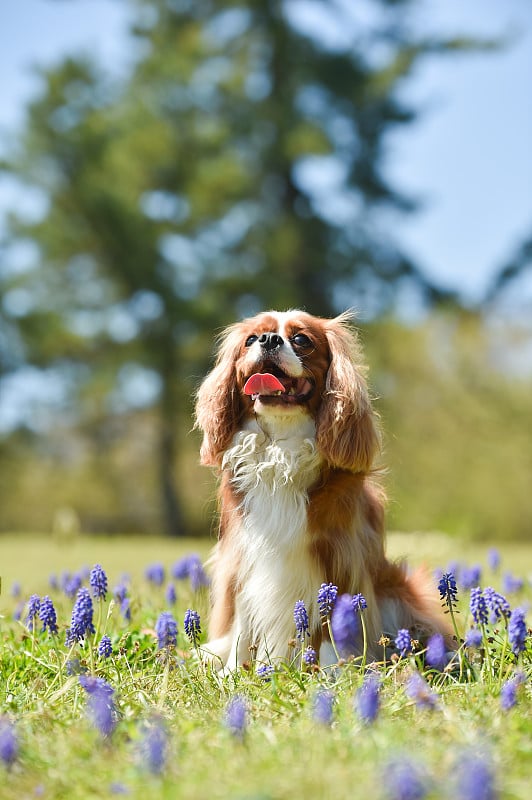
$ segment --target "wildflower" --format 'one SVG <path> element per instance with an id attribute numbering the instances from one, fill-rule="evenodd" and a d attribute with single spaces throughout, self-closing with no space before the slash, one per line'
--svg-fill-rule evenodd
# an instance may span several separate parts
<path id="1" fill-rule="evenodd" d="M 158 639 L 158 648 L 161 649 L 177 645 L 177 624 L 171 612 L 162 612 L 157 620 L 155 628 Z"/>
<path id="2" fill-rule="evenodd" d="M 145 727 L 140 745 L 140 749 L 144 764 L 151 774 L 162 774 L 167 760 L 168 740 L 168 734 L 163 719 L 156 715 L 151 720 L 149 724 Z"/>
<path id="3" fill-rule="evenodd" d="M 234 737 L 242 739 L 245 733 L 247 726 L 247 706 L 244 699 L 241 695 L 235 694 L 226 705 L 224 721 L 226 726 Z"/>
<path id="4" fill-rule="evenodd" d="M 374 721 L 378 714 L 380 703 L 380 685 L 377 676 L 373 674 L 369 674 L 364 680 L 361 687 L 357 691 L 355 699 L 355 707 L 359 717 L 366 723 L 370 723 Z"/>
<path id="5" fill-rule="evenodd" d="M 165 575 L 164 566 L 160 563 L 155 563 L 148 566 L 145 570 L 145 576 L 147 580 L 157 586 L 161 586 L 164 581 Z"/>
<path id="6" fill-rule="evenodd" d="M 174 564 L 171 570 L 172 576 L 177 580 L 183 580 L 189 577 L 190 569 L 191 566 L 194 561 L 199 561 L 199 556 L 194 554 L 185 556 L 178 561 Z"/>
<path id="7" fill-rule="evenodd" d="M 39 613 L 40 605 L 40 597 L 36 594 L 32 594 L 29 599 L 28 604 L 28 613 L 26 621 L 27 628 L 32 628 L 34 624 L 35 620 Z"/>
<path id="8" fill-rule="evenodd" d="M 438 704 L 438 695 L 432 691 L 423 676 L 418 672 L 413 672 L 409 677 L 405 686 L 405 690 L 407 697 L 415 702 L 418 708 L 433 710 Z"/>
<path id="9" fill-rule="evenodd" d="M 39 610 L 39 617 L 43 625 L 42 631 L 44 632 L 47 628 L 50 633 L 54 635 L 58 633 L 57 618 L 56 612 L 52 601 L 50 597 L 47 595 L 41 599 Z"/>
<path id="10" fill-rule="evenodd" d="M 109 737 L 115 729 L 117 721 L 117 713 L 114 698 L 114 690 L 104 679 L 80 675 L 79 682 L 86 692 L 88 696 L 87 705 L 87 712 L 90 720 L 94 726 L 105 738 Z"/>
<path id="11" fill-rule="evenodd" d="M 189 568 L 189 574 L 190 584 L 193 592 L 197 592 L 203 587 L 209 586 L 210 582 L 208 577 L 199 559 L 198 559 L 192 563 Z"/>
<path id="12" fill-rule="evenodd" d="M 70 573 L 66 572 L 62 575 L 61 585 L 63 590 L 67 597 L 74 598 L 82 585 L 82 576 L 78 573 L 73 574 L 75 575 L 70 575 Z"/>
<path id="13" fill-rule="evenodd" d="M 470 567 L 463 567 L 460 573 L 459 580 L 462 589 L 468 590 L 479 585 L 481 581 L 482 571 L 480 565 L 474 565 Z"/>
<path id="14" fill-rule="evenodd" d="M 512 648 L 512 652 L 517 655 L 525 649 L 525 645 L 527 634 L 527 628 L 525 618 L 525 612 L 523 608 L 516 608 L 511 613 L 508 628 L 508 637 Z"/>
<path id="15" fill-rule="evenodd" d="M 177 600 L 177 596 L 176 592 L 175 587 L 172 582 L 167 585 L 165 594 L 167 605 L 175 605 Z"/>
<path id="16" fill-rule="evenodd" d="M 428 639 L 425 659 L 429 665 L 438 669 L 442 669 L 447 663 L 447 657 L 444 638 L 441 634 L 435 633 Z"/>
<path id="17" fill-rule="evenodd" d="M 399 652 L 403 655 L 412 651 L 412 643 L 410 633 L 408 629 L 400 629 L 397 631 L 397 635 L 395 639 L 395 646 Z"/>
<path id="18" fill-rule="evenodd" d="M 191 642 L 196 647 L 198 644 L 201 631 L 200 616 L 198 612 L 187 608 L 184 618 L 184 627 L 185 633 Z"/>
<path id="19" fill-rule="evenodd" d="M 344 658 L 356 652 L 359 633 L 359 620 L 353 606 L 353 597 L 348 594 L 344 594 L 337 598 L 333 611 L 331 621 L 331 627 L 334 641 L 340 655 Z"/>
<path id="20" fill-rule="evenodd" d="M 82 665 L 79 658 L 75 658 L 67 660 L 66 665 L 66 672 L 67 676 L 78 675 L 87 671 Z"/>
<path id="21" fill-rule="evenodd" d="M 520 592 L 523 589 L 524 583 L 523 579 L 515 576 L 508 572 L 506 572 L 503 577 L 502 582 L 503 591 L 507 594 L 512 594 Z"/>
<path id="22" fill-rule="evenodd" d="M 322 583 L 317 595 L 317 599 L 320 616 L 325 619 L 330 616 L 336 600 L 338 591 L 338 587 L 331 583 Z"/>
<path id="23" fill-rule="evenodd" d="M 95 629 L 93 623 L 93 606 L 91 597 L 88 589 L 82 586 L 78 591 L 76 601 L 73 608 L 70 628 L 67 632 L 66 644 L 69 646 L 75 642 L 83 639 L 86 635 L 95 633 Z"/>
<path id="24" fill-rule="evenodd" d="M 467 632 L 465 636 L 465 646 L 472 648 L 479 648 L 482 643 L 483 636 L 481 631 L 477 628 L 470 628 Z"/>
<path id="25" fill-rule="evenodd" d="M 304 601 L 300 600 L 294 604 L 294 620 L 296 628 L 297 638 L 300 639 L 304 639 L 306 635 L 310 635 L 308 613 Z"/>
<path id="26" fill-rule="evenodd" d="M 517 704 L 517 694 L 518 684 L 514 679 L 510 679 L 502 685 L 500 695 L 500 703 L 501 707 L 504 711 L 508 711 Z"/>
<path id="27" fill-rule="evenodd" d="M 312 714 L 314 721 L 324 725 L 331 725 L 333 720 L 333 714 L 334 696 L 333 692 L 326 690 L 319 690 L 314 697 Z"/>
<path id="28" fill-rule="evenodd" d="M 492 625 L 496 623 L 498 619 L 509 616 L 510 612 L 510 606 L 506 598 L 491 587 L 486 587 L 483 593 L 489 613 L 489 621 Z"/>
<path id="29" fill-rule="evenodd" d="M 11 596 L 14 598 L 19 598 L 21 594 L 21 585 L 19 581 L 14 581 L 11 588 Z"/>
<path id="30" fill-rule="evenodd" d="M 471 588 L 470 597 L 470 609 L 474 622 L 478 625 L 486 624 L 488 620 L 488 609 L 486 600 L 480 587 Z"/>
<path id="31" fill-rule="evenodd" d="M 94 598 L 105 601 L 108 589 L 108 583 L 106 574 L 101 565 L 96 564 L 90 572 L 89 581 L 92 592 Z"/>
<path id="32" fill-rule="evenodd" d="M 458 800 L 496 800 L 498 794 L 494 785 L 494 777 L 491 769 L 484 758 L 473 753 L 463 757 L 457 766 L 456 771 L 456 782 L 455 780 L 456 791 L 455 795 Z"/>
<path id="33" fill-rule="evenodd" d="M 0 717 L 0 760 L 9 768 L 17 758 L 19 748 L 18 739 L 15 726 L 7 717 Z"/>
<path id="34" fill-rule="evenodd" d="M 443 602 L 442 605 L 447 606 L 448 610 L 453 610 L 457 602 L 457 586 L 455 576 L 449 572 L 443 574 L 438 584 L 438 589 L 440 594 L 440 598 Z"/>
<path id="35" fill-rule="evenodd" d="M 102 658 L 109 658 L 112 654 L 113 651 L 112 644 L 110 637 L 106 635 L 102 636 L 102 637 L 98 646 L 98 655 Z"/>
<path id="36" fill-rule="evenodd" d="M 303 660 L 307 665 L 311 666 L 317 664 L 317 655 L 315 650 L 309 645 L 303 653 Z"/>
<path id="37" fill-rule="evenodd" d="M 129 597 L 124 597 L 120 604 L 120 612 L 123 617 L 126 621 L 131 621 L 131 606 Z"/>
<path id="38" fill-rule="evenodd" d="M 491 548 L 488 552 L 487 556 L 488 564 L 490 568 L 493 572 L 497 571 L 500 565 L 501 560 L 499 551 L 495 548 Z"/>
<path id="39" fill-rule="evenodd" d="M 365 598 L 362 594 L 358 593 L 353 596 L 352 601 L 353 607 L 355 611 L 361 612 L 367 608 L 367 602 Z"/>
<path id="40" fill-rule="evenodd" d="M 385 774 L 386 788 L 386 793 L 389 800 L 421 800 L 427 795 L 427 789 L 426 782 L 421 773 L 420 769 L 411 762 L 406 760 L 392 762 L 388 767 Z"/>
<path id="41" fill-rule="evenodd" d="M 276 669 L 271 665 L 265 664 L 256 668 L 256 675 L 260 678 L 266 682 L 270 680 Z"/>
<path id="42" fill-rule="evenodd" d="M 113 593 L 117 602 L 121 603 L 127 596 L 128 592 L 128 588 L 126 583 L 123 581 L 114 588 Z"/>
<path id="43" fill-rule="evenodd" d="M 60 587 L 59 586 L 59 581 L 56 574 L 50 574 L 48 583 L 51 590 L 57 591 Z"/>

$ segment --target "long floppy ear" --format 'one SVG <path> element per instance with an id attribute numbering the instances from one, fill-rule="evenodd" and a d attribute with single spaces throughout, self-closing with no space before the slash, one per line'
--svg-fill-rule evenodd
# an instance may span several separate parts
<path id="1" fill-rule="evenodd" d="M 236 363 L 241 347 L 241 330 L 238 324 L 227 329 L 223 336 L 214 368 L 203 381 L 197 394 L 195 427 L 200 428 L 204 435 L 200 453 L 201 463 L 208 466 L 219 466 L 226 450 L 235 434 L 242 411 L 241 400 L 236 377 Z"/>
<path id="2" fill-rule="evenodd" d="M 356 472 L 367 472 L 371 469 L 374 457 L 378 450 L 380 444 L 375 415 L 372 409 L 365 377 L 366 370 L 363 364 L 357 333 L 347 323 L 351 315 L 346 314 L 326 322 L 325 330 L 330 352 L 331 361 L 327 375 L 323 398 L 316 421 L 317 429 L 317 444 L 319 449 L 330 464 L 335 467 Z"/>

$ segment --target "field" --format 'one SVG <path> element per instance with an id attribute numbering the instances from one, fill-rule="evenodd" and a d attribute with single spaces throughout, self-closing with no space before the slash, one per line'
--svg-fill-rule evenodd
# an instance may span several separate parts
<path id="1" fill-rule="evenodd" d="M 451 666 L 430 667 L 421 649 L 398 654 L 369 670 L 377 678 L 372 688 L 360 658 L 348 660 L 331 672 L 304 665 L 296 647 L 293 665 L 265 672 L 252 666 L 225 676 L 202 663 L 184 631 L 185 610 L 196 610 L 206 628 L 208 591 L 186 557 L 197 552 L 203 561 L 209 550 L 206 542 L 145 538 L 85 538 L 49 539 L 27 535 L 1 537 L 1 593 L 0 798 L 28 798 L 229 798 L 279 800 L 286 798 L 387 798 L 394 800 L 457 798 L 526 800 L 529 796 L 532 753 L 531 693 L 532 647 L 530 632 L 517 643 L 509 612 L 479 627 L 482 640 L 476 647 L 463 647 Z M 529 607 L 532 546 L 505 544 L 495 569 L 488 544 L 458 543 L 438 534 L 392 534 L 389 551 L 457 576 L 458 605 L 452 609 L 461 638 L 473 625 L 469 607 L 472 566 L 481 567 L 480 585 L 503 593 L 513 609 Z M 94 630 L 64 645 L 80 581 L 93 592 Z M 57 613 L 58 634 L 43 632 L 39 614 L 28 621 L 28 601 L 33 594 L 50 597 Z M 170 611 L 178 626 L 177 645 L 161 643 L 160 613 Z M 103 566 L 110 586 L 105 600 L 99 598 L 88 576 L 95 563 Z M 97 652 L 103 634 L 110 636 L 112 652 L 107 658 Z"/>

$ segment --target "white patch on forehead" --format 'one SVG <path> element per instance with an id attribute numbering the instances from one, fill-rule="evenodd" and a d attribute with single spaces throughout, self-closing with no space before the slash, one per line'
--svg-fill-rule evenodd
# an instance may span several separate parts
<path id="1" fill-rule="evenodd" d="M 275 312 L 277 311 L 270 312 L 272 317 L 273 317 L 277 320 L 278 328 L 279 333 L 286 342 L 288 338 L 286 332 L 286 328 L 289 322 L 293 317 L 298 315 L 302 313 L 302 312 L 296 309 L 294 309 L 284 312 Z"/>

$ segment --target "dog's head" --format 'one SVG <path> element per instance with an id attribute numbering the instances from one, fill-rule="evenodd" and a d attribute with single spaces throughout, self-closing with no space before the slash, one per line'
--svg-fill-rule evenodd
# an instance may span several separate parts
<path id="1" fill-rule="evenodd" d="M 276 424 L 297 425 L 303 415 L 315 420 L 317 445 L 324 458 L 331 466 L 362 472 L 369 470 L 379 442 L 368 393 L 357 334 L 349 324 L 350 316 L 346 314 L 333 319 L 322 319 L 301 311 L 275 312 L 263 313 L 229 327 L 222 336 L 215 367 L 200 386 L 196 412 L 198 426 L 205 432 L 201 453 L 203 464 L 219 465 L 226 449 L 246 418 L 255 416 L 275 431 Z"/>

